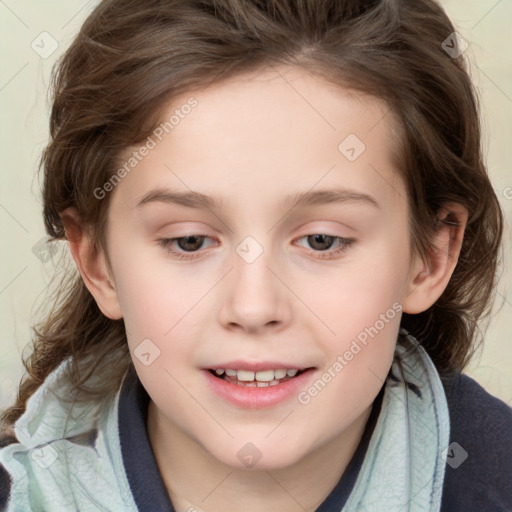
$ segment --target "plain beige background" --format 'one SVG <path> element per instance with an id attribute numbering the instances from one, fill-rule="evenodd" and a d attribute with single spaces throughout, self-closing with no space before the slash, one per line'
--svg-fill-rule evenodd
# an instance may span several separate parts
<path id="1" fill-rule="evenodd" d="M 61 268 L 59 257 L 44 252 L 44 231 L 41 212 L 40 185 L 36 172 L 38 159 L 48 137 L 48 116 L 47 89 L 51 66 L 66 48 L 97 1 L 51 0 L 40 2 L 33 0 L 0 0 L 0 32 L 2 63 L 0 75 L 0 108 L 2 112 L 0 146 L 1 157 L 0 220 L 2 245 L 0 271 L 0 408 L 9 405 L 22 372 L 21 355 L 31 338 L 31 327 L 40 317 L 48 284 L 56 270 Z M 485 346 L 466 371 L 490 392 L 512 405 L 512 304 L 510 262 L 512 203 L 512 173 L 510 167 L 512 159 L 512 85 L 511 38 L 512 0 L 443 0 L 442 4 L 452 19 L 459 33 L 469 44 L 465 54 L 472 61 L 472 76 L 481 94 L 485 152 L 492 181 L 507 217 L 504 274 L 500 284 L 497 305 L 502 308 L 494 315 L 487 333 Z"/>

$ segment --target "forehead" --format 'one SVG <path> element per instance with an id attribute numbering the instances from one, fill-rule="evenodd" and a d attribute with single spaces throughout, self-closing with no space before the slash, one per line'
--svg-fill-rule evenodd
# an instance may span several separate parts
<path id="1" fill-rule="evenodd" d="M 340 185 L 395 202 L 397 193 L 403 200 L 405 192 L 396 167 L 396 123 L 387 104 L 381 100 L 336 86 L 301 69 L 290 67 L 280 67 L 257 71 L 212 84 L 202 90 L 190 90 L 175 98 L 161 109 L 159 122 L 150 137 L 155 145 L 134 167 L 118 187 L 133 207 L 153 188 L 168 186 L 174 189 L 192 190 L 220 197 L 223 203 L 237 200 L 249 206 L 255 198 L 283 201 L 283 193 L 289 199 L 293 192 L 314 187 L 322 188 Z M 122 153 L 119 163 L 127 162 L 132 152 L 140 149 L 139 144 Z"/>

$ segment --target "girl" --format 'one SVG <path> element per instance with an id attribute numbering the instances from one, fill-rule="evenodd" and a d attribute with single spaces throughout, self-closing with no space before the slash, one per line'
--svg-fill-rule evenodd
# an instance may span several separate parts
<path id="1" fill-rule="evenodd" d="M 462 372 L 476 346 L 478 321 L 489 313 L 495 286 L 503 217 L 482 161 L 477 104 L 452 24 L 435 0 L 404 2 L 396 0 L 103 0 L 91 14 L 54 72 L 50 142 L 43 154 L 45 223 L 52 240 L 67 240 L 80 275 L 58 297 L 54 310 L 37 332 L 16 403 L 2 414 L 6 433 L 0 450 L 2 507 L 9 511 L 380 511 L 512 511 L 512 411 Z"/>

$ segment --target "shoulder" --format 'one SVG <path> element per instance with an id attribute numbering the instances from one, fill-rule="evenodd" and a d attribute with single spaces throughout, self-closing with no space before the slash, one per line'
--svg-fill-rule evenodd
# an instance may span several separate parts
<path id="1" fill-rule="evenodd" d="M 115 461 L 111 458 L 117 455 L 117 402 L 118 390 L 99 399 L 83 399 L 82 395 L 70 393 L 64 361 L 28 399 L 25 410 L 15 423 L 13 430 L 0 437 L 0 509 L 30 510 L 30 500 L 35 500 L 42 510 L 47 510 L 46 505 L 52 503 L 52 510 L 71 510 L 71 499 L 84 504 L 93 494 L 110 501 L 120 498 L 113 493 L 105 493 L 105 489 L 116 489 Z M 78 496 L 72 492 L 74 482 L 80 482 L 83 492 Z M 100 471 L 101 479 L 96 478 Z M 41 488 L 46 491 L 41 495 Z"/>
<path id="2" fill-rule="evenodd" d="M 446 472 L 443 491 L 442 512 L 463 510 L 467 512 L 486 510 L 501 512 L 512 511 L 512 410 L 507 404 L 490 394 L 479 384 L 467 375 L 457 373 L 444 381 L 450 417 L 450 443 L 446 455 Z"/>

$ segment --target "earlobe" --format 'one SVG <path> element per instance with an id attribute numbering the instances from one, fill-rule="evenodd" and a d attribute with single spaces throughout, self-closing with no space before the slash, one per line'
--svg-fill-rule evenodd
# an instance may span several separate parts
<path id="1" fill-rule="evenodd" d="M 468 216 L 467 208 L 457 203 L 445 203 L 439 210 L 435 226 L 435 234 L 433 243 L 426 260 L 417 257 L 413 263 L 408 293 L 403 302 L 403 312 L 411 314 L 415 314 L 425 311 L 435 303 L 445 290 L 455 269 L 459 257 Z"/>
<path id="2" fill-rule="evenodd" d="M 87 228 L 82 222 L 75 208 L 70 207 L 58 213 L 63 222 L 71 253 L 85 285 L 93 296 L 99 308 L 105 316 L 113 320 L 122 318 L 122 313 L 117 293 L 105 255 L 102 250 L 98 250 L 94 248 Z"/>

